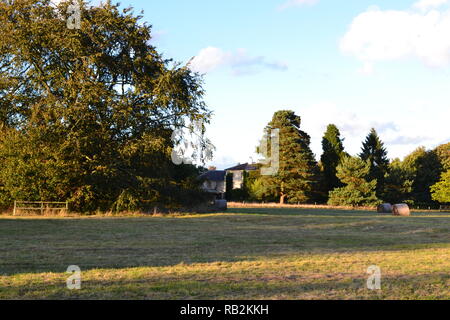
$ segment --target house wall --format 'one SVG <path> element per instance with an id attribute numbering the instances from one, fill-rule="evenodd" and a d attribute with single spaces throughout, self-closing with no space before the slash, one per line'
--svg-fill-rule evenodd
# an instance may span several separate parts
<path id="1" fill-rule="evenodd" d="M 210 181 L 208 180 L 203 183 L 203 189 L 208 190 L 215 190 L 219 193 L 225 193 L 226 189 L 226 186 L 225 181 Z"/>
<path id="2" fill-rule="evenodd" d="M 228 171 L 229 174 L 230 172 L 233 176 L 233 189 L 242 189 L 244 181 L 244 176 L 243 172 L 245 171 Z"/>
<path id="3" fill-rule="evenodd" d="M 225 181 L 219 181 L 221 182 L 217 182 L 216 190 L 221 193 L 225 193 L 226 191 L 226 185 Z"/>

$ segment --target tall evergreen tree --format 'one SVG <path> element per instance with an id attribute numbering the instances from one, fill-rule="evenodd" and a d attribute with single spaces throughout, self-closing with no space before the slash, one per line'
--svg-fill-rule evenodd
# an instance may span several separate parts
<path id="1" fill-rule="evenodd" d="M 389 161 L 387 157 L 387 152 L 384 146 L 384 144 L 379 137 L 375 129 L 373 127 L 363 143 L 362 150 L 360 154 L 361 159 L 365 161 L 369 161 L 370 165 L 369 180 L 377 179 L 377 196 L 381 197 L 383 193 L 385 182 L 385 176 L 388 172 Z"/>
<path id="2" fill-rule="evenodd" d="M 333 124 L 329 124 L 322 140 L 322 145 L 323 153 L 321 157 L 321 161 L 323 169 L 323 173 L 325 192 L 328 194 L 333 189 L 343 186 L 339 179 L 336 175 L 337 171 L 337 167 L 341 161 L 344 155 L 344 148 L 343 143 L 344 139 L 341 138 L 339 129 Z"/>
<path id="3" fill-rule="evenodd" d="M 279 170 L 272 176 L 263 177 L 263 181 L 266 190 L 270 191 L 270 193 L 279 197 L 281 203 L 289 202 L 294 203 L 300 202 L 305 203 L 314 199 L 314 193 L 318 180 L 318 167 L 313 153 L 310 148 L 310 136 L 305 132 L 300 129 L 301 123 L 301 118 L 292 111 L 286 110 L 275 112 L 271 121 L 266 128 L 266 137 L 270 136 L 270 132 L 275 129 L 279 129 Z"/>

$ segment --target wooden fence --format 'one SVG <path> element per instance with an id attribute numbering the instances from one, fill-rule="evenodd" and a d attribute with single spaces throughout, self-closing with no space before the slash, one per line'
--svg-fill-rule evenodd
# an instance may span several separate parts
<path id="1" fill-rule="evenodd" d="M 53 210 L 68 211 L 68 202 L 54 202 L 34 201 L 14 201 L 14 208 L 13 215 L 16 215 L 18 211 L 22 210 L 29 211 L 29 210 L 34 211 L 40 211 L 41 215 L 43 215 L 45 211 L 49 210 Z"/>

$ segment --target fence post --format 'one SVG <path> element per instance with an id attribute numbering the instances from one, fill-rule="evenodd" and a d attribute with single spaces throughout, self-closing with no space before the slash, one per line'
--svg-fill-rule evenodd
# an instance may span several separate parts
<path id="1" fill-rule="evenodd" d="M 14 204 L 13 216 L 17 215 L 16 214 L 17 201 L 15 199 Z"/>
<path id="2" fill-rule="evenodd" d="M 45 214 L 44 213 L 44 202 L 41 201 L 41 215 Z"/>

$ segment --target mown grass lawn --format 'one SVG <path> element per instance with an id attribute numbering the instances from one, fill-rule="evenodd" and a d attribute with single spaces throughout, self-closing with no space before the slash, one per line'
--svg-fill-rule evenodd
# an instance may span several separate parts
<path id="1" fill-rule="evenodd" d="M 242 208 L 229 210 L 223 214 L 168 217 L 92 217 L 78 218 L 0 217 L 0 299 L 450 299 L 450 213 L 416 213 L 411 217 L 382 216 L 372 212 L 331 210 L 272 208 Z M 66 270 L 69 265 L 78 265 L 82 270 L 82 290 L 71 291 L 66 288 Z M 367 268 L 373 264 L 382 269 L 382 290 L 372 291 L 366 288 Z"/>

